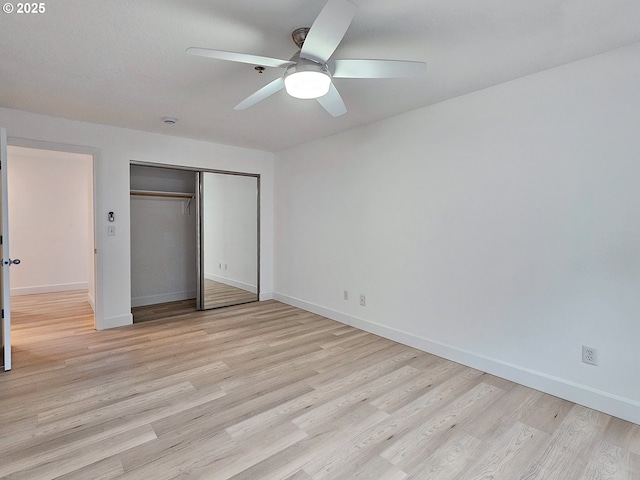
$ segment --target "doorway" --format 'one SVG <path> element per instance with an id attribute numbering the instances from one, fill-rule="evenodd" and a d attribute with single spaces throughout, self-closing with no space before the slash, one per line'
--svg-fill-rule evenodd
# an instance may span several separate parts
<path id="1" fill-rule="evenodd" d="M 68 292 L 84 293 L 91 308 L 95 313 L 95 247 L 94 224 L 94 155 L 88 154 L 10 145 L 7 150 L 8 158 L 9 235 L 12 256 L 21 260 L 20 264 L 11 270 L 11 297 Z M 19 338 L 15 337 L 14 345 L 18 347 Z"/>

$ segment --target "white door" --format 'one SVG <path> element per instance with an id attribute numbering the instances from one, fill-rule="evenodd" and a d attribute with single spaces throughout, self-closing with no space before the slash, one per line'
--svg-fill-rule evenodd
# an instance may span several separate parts
<path id="1" fill-rule="evenodd" d="M 2 327 L 0 331 L 3 352 L 2 359 L 2 367 L 5 371 L 11 369 L 10 307 L 10 295 L 9 274 L 11 262 L 9 258 L 8 217 L 8 206 L 7 202 L 8 196 L 7 173 L 7 145 L 6 130 L 0 127 L 0 171 L 1 175 L 0 192 L 0 256 L 1 260 L 0 289 L 0 302 L 2 321 Z"/>

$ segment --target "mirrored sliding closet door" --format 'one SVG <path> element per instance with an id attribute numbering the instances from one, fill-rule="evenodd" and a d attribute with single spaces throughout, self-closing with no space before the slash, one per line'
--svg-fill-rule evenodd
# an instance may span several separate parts
<path id="1" fill-rule="evenodd" d="M 259 177 L 236 174 L 205 172 L 200 172 L 199 181 L 199 237 L 200 267 L 198 301 L 200 309 L 209 309 L 257 301 L 259 296 Z"/>

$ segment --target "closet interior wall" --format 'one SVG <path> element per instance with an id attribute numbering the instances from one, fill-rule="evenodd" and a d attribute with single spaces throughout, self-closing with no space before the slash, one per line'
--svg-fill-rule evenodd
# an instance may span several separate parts
<path id="1" fill-rule="evenodd" d="M 131 305 L 135 307 L 196 298 L 197 280 L 197 218 L 195 200 L 195 194 L 197 175 L 195 171 L 137 165 L 130 166 L 131 209 Z"/>

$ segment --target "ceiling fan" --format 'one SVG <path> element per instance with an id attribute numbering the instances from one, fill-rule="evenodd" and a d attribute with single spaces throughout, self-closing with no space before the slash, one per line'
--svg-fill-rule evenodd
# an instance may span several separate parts
<path id="1" fill-rule="evenodd" d="M 361 59 L 330 59 L 344 36 L 354 16 L 356 7 L 350 0 L 328 0 L 310 28 L 298 28 L 292 34 L 292 39 L 300 50 L 289 60 L 204 48 L 192 47 L 186 50 L 187 54 L 256 65 L 255 69 L 261 72 L 265 67 L 286 68 L 284 75 L 261 88 L 234 107 L 234 110 L 244 110 L 267 98 L 285 88 L 288 94 L 296 98 L 311 99 L 315 98 L 328 113 L 335 117 L 343 115 L 347 110 L 343 100 L 333 83 L 331 78 L 390 78 L 405 77 L 423 73 L 426 69 L 426 63 L 409 61 Z"/>

